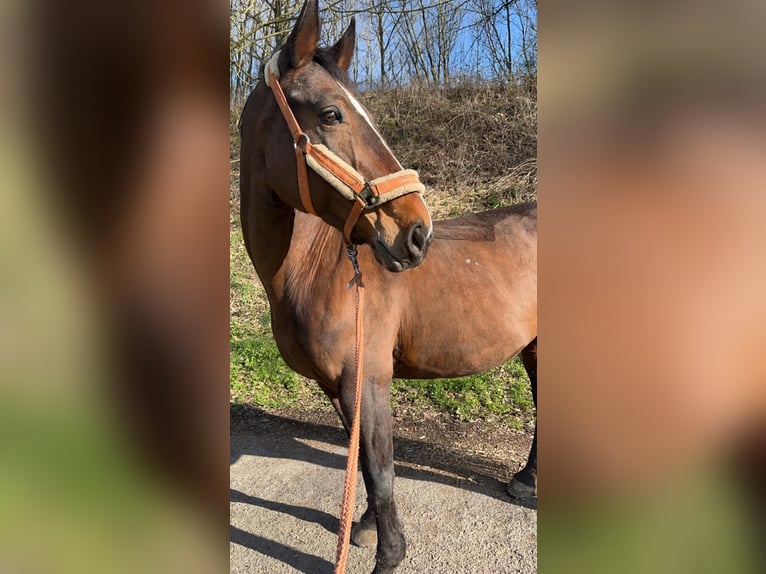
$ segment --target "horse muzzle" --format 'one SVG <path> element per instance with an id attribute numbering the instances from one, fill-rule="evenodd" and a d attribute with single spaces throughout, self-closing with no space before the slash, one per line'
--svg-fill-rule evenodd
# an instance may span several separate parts
<path id="1" fill-rule="evenodd" d="M 376 239 L 372 245 L 375 259 L 389 271 L 398 272 L 417 267 L 425 258 L 427 250 L 433 239 L 433 233 L 427 229 L 423 222 L 418 221 L 409 227 L 403 241 L 398 241 L 399 245 L 389 246 L 381 239 Z"/>

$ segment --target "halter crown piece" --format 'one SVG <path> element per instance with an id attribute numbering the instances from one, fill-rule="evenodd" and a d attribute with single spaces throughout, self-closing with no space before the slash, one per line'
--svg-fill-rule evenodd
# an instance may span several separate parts
<path id="1" fill-rule="evenodd" d="M 345 198 L 354 202 L 344 225 L 343 234 L 347 245 L 352 243 L 350 236 L 355 225 L 363 211 L 374 209 L 387 202 L 411 193 L 423 193 L 424 188 L 415 170 L 402 170 L 368 181 L 354 168 L 324 145 L 311 143 L 308 135 L 302 130 L 289 106 L 284 92 L 279 82 L 279 74 L 278 59 L 281 52 L 277 51 L 265 66 L 265 83 L 272 91 L 293 138 L 296 157 L 298 186 L 300 198 L 304 209 L 309 213 L 318 215 L 312 203 L 308 181 L 307 165 Z"/>

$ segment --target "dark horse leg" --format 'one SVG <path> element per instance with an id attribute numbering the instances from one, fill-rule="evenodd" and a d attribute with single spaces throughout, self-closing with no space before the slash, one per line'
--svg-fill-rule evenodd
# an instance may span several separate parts
<path id="1" fill-rule="evenodd" d="M 351 535 L 351 541 L 356 545 L 360 547 L 371 547 L 377 545 L 377 528 L 376 517 L 374 506 L 370 501 L 370 497 L 368 495 L 368 507 L 359 522 L 354 524 Z M 360 444 L 360 456 L 364 481 L 367 492 L 372 492 L 372 479 L 369 469 L 369 463 L 366 458 L 366 452 L 364 446 Z M 349 437 L 351 433 L 351 425 L 346 419 L 337 396 L 332 395 L 326 391 Z"/>
<path id="2" fill-rule="evenodd" d="M 520 500 L 534 498 L 537 494 L 537 424 L 535 424 L 535 430 L 531 448 L 527 462 L 523 469 L 514 476 L 507 488 L 508 492 L 513 498 Z M 535 338 L 521 353 L 523 363 L 530 379 L 534 403 L 537 407 L 537 379 L 536 375 L 537 369 L 537 338 Z"/>
<path id="3" fill-rule="evenodd" d="M 359 523 L 352 529 L 352 539 L 358 546 L 372 546 L 377 540 L 376 565 L 374 574 L 391 574 L 405 556 L 406 544 L 401 523 L 398 517 L 393 495 L 394 468 L 393 463 L 393 438 L 390 405 L 390 380 L 365 379 L 364 383 L 360 435 L 360 455 L 363 475 L 367 492 L 368 507 Z M 353 416 L 353 385 L 341 380 L 339 402 L 341 418 L 347 428 Z"/>

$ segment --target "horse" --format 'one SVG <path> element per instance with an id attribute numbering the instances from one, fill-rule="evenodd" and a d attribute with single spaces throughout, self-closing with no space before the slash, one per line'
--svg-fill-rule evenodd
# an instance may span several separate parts
<path id="1" fill-rule="evenodd" d="M 356 246 L 365 289 L 363 388 L 361 403 L 360 458 L 368 505 L 359 522 L 354 524 L 350 538 L 358 546 L 377 546 L 374 574 L 391 573 L 405 556 L 406 542 L 394 499 L 393 434 L 389 399 L 392 377 L 433 378 L 465 376 L 491 369 L 520 353 L 536 398 L 537 307 L 537 213 L 535 204 L 516 205 L 446 221 L 432 221 L 417 185 L 389 200 L 377 202 L 340 192 L 337 183 L 319 168 L 306 169 L 302 152 L 310 141 L 366 179 L 364 190 L 369 191 L 369 182 L 399 177 L 403 168 L 379 133 L 348 75 L 355 44 L 355 19 L 332 47 L 318 47 L 320 27 L 317 0 L 307 0 L 282 48 L 261 69 L 259 81 L 246 102 L 240 120 L 241 146 L 241 221 L 246 248 L 266 292 L 271 310 L 271 325 L 276 344 L 288 366 L 305 377 L 316 380 L 331 401 L 348 433 L 354 413 L 355 349 L 355 311 L 349 281 L 353 271 L 346 260 L 347 244 Z M 536 496 L 537 430 L 526 464 L 507 486 L 510 494 L 520 499 Z M 284 116 L 276 97 L 282 90 L 288 115 L 294 114 L 292 122 Z"/>

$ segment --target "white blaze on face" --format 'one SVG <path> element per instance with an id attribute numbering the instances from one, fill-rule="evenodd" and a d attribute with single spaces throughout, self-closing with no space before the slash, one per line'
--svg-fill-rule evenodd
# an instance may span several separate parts
<path id="1" fill-rule="evenodd" d="M 381 135 L 375 127 L 366 111 L 358 100 L 343 86 L 338 81 L 338 85 L 346 97 L 360 116 L 366 121 L 369 126 L 378 137 L 380 141 L 390 154 L 400 169 L 403 169 L 401 165 Z"/>
<path id="2" fill-rule="evenodd" d="M 366 121 L 369 126 L 378 137 L 380 141 L 396 163 L 399 169 L 402 171 L 403 167 L 395 156 L 382 136 L 375 127 L 371 119 L 362 105 L 340 82 L 336 82 L 348 100 L 352 105 L 357 113 Z M 420 198 L 429 214 L 429 219 L 431 219 L 430 215 L 430 211 L 427 205 L 419 194 L 416 195 Z M 433 223 L 432 220 L 429 231 L 429 236 L 433 231 Z"/>

